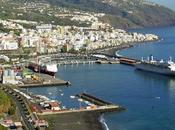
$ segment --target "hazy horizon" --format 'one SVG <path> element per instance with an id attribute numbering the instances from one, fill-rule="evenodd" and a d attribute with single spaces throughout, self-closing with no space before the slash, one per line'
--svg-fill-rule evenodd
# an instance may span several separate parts
<path id="1" fill-rule="evenodd" d="M 165 6 L 174 10 L 175 10 L 175 0 L 150 0 L 161 5 Z"/>

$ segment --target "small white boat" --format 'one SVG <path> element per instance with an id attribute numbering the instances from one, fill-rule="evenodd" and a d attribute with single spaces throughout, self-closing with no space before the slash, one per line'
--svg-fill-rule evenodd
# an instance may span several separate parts
<path id="1" fill-rule="evenodd" d="M 160 99 L 160 97 L 155 97 L 156 99 Z"/>
<path id="2" fill-rule="evenodd" d="M 86 104 L 89 105 L 89 101 L 85 101 Z"/>
<path id="3" fill-rule="evenodd" d="M 79 98 L 78 101 L 83 102 L 83 99 Z"/>
<path id="4" fill-rule="evenodd" d="M 70 98 L 74 99 L 76 97 L 74 96 L 70 96 Z"/>

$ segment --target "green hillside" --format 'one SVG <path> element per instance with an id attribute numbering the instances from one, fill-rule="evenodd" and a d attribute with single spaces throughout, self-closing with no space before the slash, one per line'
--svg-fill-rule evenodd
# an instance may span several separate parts
<path id="1" fill-rule="evenodd" d="M 105 13 L 106 15 L 100 18 L 100 20 L 109 23 L 115 27 L 124 28 L 130 28 L 145 27 L 158 26 L 175 25 L 175 12 L 165 7 L 149 2 L 142 0 L 0 0 L 0 19 L 19 19 L 23 20 L 36 21 L 42 23 L 51 23 L 61 25 L 90 26 L 86 23 L 80 22 L 70 20 L 70 17 L 57 17 L 56 14 L 62 14 L 64 9 L 69 10 L 72 14 L 74 9 L 81 11 L 94 12 Z M 33 6 L 36 4 L 38 6 Z M 61 10 L 58 8 L 62 8 Z"/>
<path id="2" fill-rule="evenodd" d="M 15 108 L 15 106 L 13 102 L 9 97 L 9 96 L 5 94 L 1 89 L 0 91 L 0 115 L 3 113 L 7 113 L 11 115 L 12 114 L 14 114 Z"/>
<path id="3" fill-rule="evenodd" d="M 106 13 L 107 15 L 102 18 L 101 20 L 112 24 L 113 26 L 118 27 L 130 28 L 131 27 L 142 27 L 157 26 L 174 25 L 175 23 L 175 12 L 169 9 L 150 2 L 146 2 L 143 0 L 113 0 L 109 2 L 108 0 L 64 0 L 66 1 L 58 0 L 45 0 L 52 4 L 56 4 L 63 7 L 76 8 L 83 10 L 93 11 Z"/>

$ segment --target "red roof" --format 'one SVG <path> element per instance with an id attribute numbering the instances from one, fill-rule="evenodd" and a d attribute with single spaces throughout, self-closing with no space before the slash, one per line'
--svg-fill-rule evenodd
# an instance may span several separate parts
<path id="1" fill-rule="evenodd" d="M 40 126 L 48 126 L 48 122 L 45 120 L 36 120 L 35 123 L 35 125 Z"/>
<path id="2" fill-rule="evenodd" d="M 13 121 L 11 119 L 7 119 L 3 121 L 5 122 L 3 123 L 9 124 L 13 124 Z"/>
<path id="3" fill-rule="evenodd" d="M 59 103 L 57 102 L 50 102 L 48 103 L 52 106 L 50 107 L 59 107 Z"/>

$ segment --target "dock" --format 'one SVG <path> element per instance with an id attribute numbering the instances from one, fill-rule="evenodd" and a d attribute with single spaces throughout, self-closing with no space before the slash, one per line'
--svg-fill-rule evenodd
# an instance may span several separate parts
<path id="1" fill-rule="evenodd" d="M 122 64 L 134 66 L 138 61 L 138 60 L 132 58 L 124 57 L 119 57 L 120 64 Z"/>
<path id="2" fill-rule="evenodd" d="M 137 59 L 124 56 L 113 54 L 98 53 L 93 53 L 93 55 L 104 55 L 106 58 L 107 59 L 99 58 L 98 59 L 95 63 L 102 64 L 123 64 L 133 66 L 139 62 L 141 61 Z"/>
<path id="3" fill-rule="evenodd" d="M 139 60 L 131 58 L 125 57 L 118 57 L 117 56 L 118 60 L 98 60 L 94 63 L 101 64 L 123 64 L 133 66 L 138 62 L 139 62 Z"/>
<path id="4" fill-rule="evenodd" d="M 98 60 L 94 63 L 99 64 L 119 64 L 121 62 L 118 60 Z"/>
<path id="5" fill-rule="evenodd" d="M 34 74 L 36 75 L 41 79 L 39 80 L 34 81 L 36 80 L 24 80 L 23 83 L 25 84 L 19 84 L 18 87 L 22 88 L 41 87 L 60 86 L 68 86 L 72 84 L 68 81 L 65 81 L 61 79 L 56 78 L 52 76 L 46 74 L 42 74 L 36 73 Z"/>

